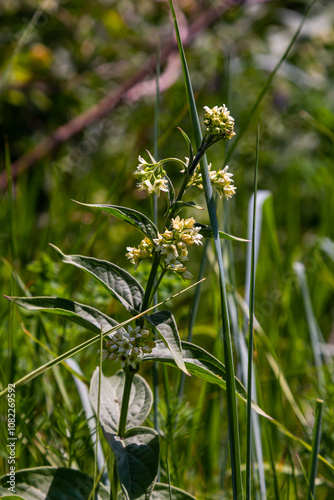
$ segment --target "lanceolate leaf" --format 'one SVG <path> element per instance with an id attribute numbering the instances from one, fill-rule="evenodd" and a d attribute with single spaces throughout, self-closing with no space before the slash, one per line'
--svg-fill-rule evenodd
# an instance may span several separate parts
<path id="1" fill-rule="evenodd" d="M 101 260 L 95 258 L 76 255 L 65 255 L 56 246 L 51 245 L 58 253 L 62 261 L 65 263 L 71 264 L 85 271 L 89 274 L 105 287 L 128 311 L 134 314 L 139 313 L 144 293 L 143 289 L 136 279 L 126 271 L 114 264 L 107 261 Z"/>
<path id="2" fill-rule="evenodd" d="M 189 158 L 188 165 L 191 165 L 193 161 L 194 156 L 193 151 L 192 145 L 190 140 L 186 133 L 179 127 L 178 128 L 183 136 L 189 148 Z M 186 170 L 187 174 L 188 172 L 188 167 Z"/>
<path id="3" fill-rule="evenodd" d="M 182 356 L 187 369 L 191 375 L 194 375 L 204 380 L 215 384 L 226 390 L 226 375 L 225 366 L 216 358 L 200 347 L 190 343 L 182 341 Z M 175 362 L 170 352 L 163 343 L 158 341 L 156 346 L 150 354 L 145 354 L 143 359 L 164 363 L 171 365 L 175 365 Z M 241 382 L 235 377 L 237 396 L 245 402 L 247 401 L 247 393 L 245 388 Z M 261 415 L 270 419 L 272 418 L 253 402 L 252 406 L 255 411 Z"/>
<path id="4" fill-rule="evenodd" d="M 200 234 L 205 238 L 211 238 L 213 237 L 213 233 L 211 227 L 207 225 L 196 222 L 195 227 L 197 226 L 201 227 Z M 247 241 L 249 240 L 238 237 L 229 234 L 222 231 L 219 231 L 219 235 L 221 239 L 227 239 L 231 240 L 245 242 L 249 242 Z"/>
<path id="5" fill-rule="evenodd" d="M 130 208 L 117 206 L 113 205 L 103 204 L 88 204 L 76 202 L 84 206 L 95 208 L 97 208 L 105 212 L 114 216 L 119 219 L 124 221 L 135 227 L 151 240 L 157 237 L 158 230 L 154 223 L 147 217 L 143 214 L 137 211 Z"/>
<path id="6" fill-rule="evenodd" d="M 125 433 L 124 438 L 119 437 L 107 426 L 103 424 L 103 433 L 108 443 L 115 455 L 117 463 L 118 477 L 125 495 L 129 500 L 138 499 L 143 496 L 149 498 L 157 477 L 159 458 L 159 435 L 155 430 L 144 427 L 136 427 L 129 430 Z"/>
<path id="7" fill-rule="evenodd" d="M 203 208 L 198 205 L 194 202 L 190 202 L 178 201 L 172 204 L 171 204 L 168 210 L 168 214 L 172 216 L 177 215 L 182 209 L 183 208 L 188 208 L 186 207 L 195 208 L 201 210 L 203 210 Z"/>
<path id="8" fill-rule="evenodd" d="M 123 393 L 125 376 L 123 370 L 121 370 L 111 377 L 106 377 L 101 372 L 101 388 L 100 411 L 100 420 L 102 425 L 108 425 L 113 431 L 117 432 L 119 426 L 119 422 Z M 146 381 L 140 376 L 136 374 L 133 379 L 130 395 L 126 427 L 127 429 L 141 425 L 147 417 L 151 409 L 153 401 L 152 393 Z M 92 377 L 91 381 L 89 394 L 91 403 L 97 414 L 97 410 L 99 383 L 99 368 L 97 367 Z"/>
<path id="9" fill-rule="evenodd" d="M 92 307 L 75 302 L 71 300 L 55 297 L 5 297 L 18 305 L 26 309 L 36 311 L 47 312 L 67 317 L 71 321 L 80 325 L 96 334 L 100 333 L 102 326 L 102 332 L 106 332 L 118 324 L 116 321 Z"/>
<path id="10" fill-rule="evenodd" d="M 148 322 L 156 329 L 166 345 L 177 366 L 185 373 L 189 375 L 183 360 L 182 355 L 181 339 L 180 339 L 176 323 L 174 317 L 170 311 L 166 310 L 162 310 L 145 317 Z"/>
<path id="11" fill-rule="evenodd" d="M 59 500 L 63 499 L 80 500 L 87 500 L 94 484 L 93 478 L 77 470 L 60 467 L 61 468 L 51 467 L 39 467 L 35 468 L 22 470 L 15 473 L 15 493 L 26 500 Z M 110 494 L 107 488 L 100 483 L 96 489 L 96 493 L 95 500 L 109 500 Z M 0 478 L 0 498 L 9 493 L 8 488 L 8 475 L 5 475 Z M 11 495 L 10 498 L 16 498 Z"/>

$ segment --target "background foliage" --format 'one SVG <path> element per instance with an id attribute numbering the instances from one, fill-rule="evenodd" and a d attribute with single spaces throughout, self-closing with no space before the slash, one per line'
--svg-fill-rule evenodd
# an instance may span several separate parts
<path id="1" fill-rule="evenodd" d="M 97 306 L 120 321 L 125 318 L 120 306 L 89 278 L 60 264 L 48 243 L 52 242 L 66 253 L 79 253 L 108 259 L 132 271 L 125 255 L 125 247 L 139 244 L 139 235 L 114 219 L 83 210 L 70 200 L 92 203 L 109 203 L 150 211 L 150 203 L 143 193 L 135 190 L 134 172 L 138 155 L 153 150 L 153 133 L 155 90 L 153 71 L 123 96 L 121 102 L 109 114 L 92 123 L 21 173 L 13 184 L 12 197 L 4 176 L 6 137 L 13 163 L 57 129 L 101 100 L 142 69 L 160 44 L 162 52 L 174 36 L 168 2 L 148 0 L 79 2 L 75 0 L 22 1 L 2 0 L 0 7 L 1 137 L 3 166 L 1 200 L 1 294 L 0 303 L 2 360 L 1 383 L 3 388 L 50 358 L 42 346 L 28 338 L 27 331 L 59 355 L 87 337 L 88 333 L 63 321 L 11 308 L 2 295 L 59 295 Z M 309 442 L 312 430 L 315 397 L 325 398 L 321 453 L 331 461 L 334 439 L 333 358 L 324 372 L 324 386 L 318 380 L 310 332 L 313 317 L 333 353 L 333 271 L 334 249 L 333 219 L 334 207 L 333 136 L 334 122 L 334 5 L 318 0 L 314 5 L 305 26 L 228 163 L 237 187 L 237 196 L 220 207 L 222 229 L 247 238 L 247 209 L 253 186 L 256 129 L 258 121 L 261 127 L 259 189 L 271 191 L 264 213 L 256 286 L 255 312 L 308 425 L 302 427 L 268 364 L 268 348 L 255 337 L 255 357 L 265 410 L 293 432 Z M 239 131 L 268 76 L 283 53 L 299 23 L 306 6 L 305 2 L 235 2 L 191 42 L 186 51 L 199 110 L 226 102 Z M 89 432 L 70 373 L 60 367 L 17 390 L 18 435 L 18 467 L 75 464 L 87 474 L 94 455 L 87 439 Z M 173 483 L 197 495 L 204 490 L 209 498 L 229 484 L 225 430 L 220 428 L 225 419 L 224 398 L 214 386 L 203 387 L 198 380 L 186 380 L 186 401 L 178 401 L 176 372 L 170 371 L 171 383 L 169 409 L 161 398 L 161 417 L 175 451 L 175 463 L 169 464 Z M 173 51 L 161 69 L 159 157 L 187 155 L 187 148 L 176 127 L 191 131 L 178 53 Z M 217 278 L 210 265 L 194 333 L 194 342 L 218 356 L 220 347 L 217 341 Z M 275 461 L 282 491 L 289 489 L 291 462 L 296 466 L 297 489 L 304 481 L 301 463 L 307 468 L 308 454 L 271 429 Z M 206 20 L 209 9 L 222 2 L 179 0 L 177 14 L 184 39 L 195 21 Z M 230 279 L 241 297 L 245 292 L 246 244 L 233 243 L 234 265 L 229 264 Z M 173 301 L 182 335 L 186 339 L 190 294 Z M 89 348 L 76 358 L 88 381 L 97 365 L 96 348 Z M 306 308 L 294 268 L 296 260 L 304 264 L 312 309 Z M 320 466 L 319 498 L 332 498 L 334 478 Z M 217 169 L 224 166 L 223 145 L 210 150 L 209 159 Z M 184 286 L 181 281 L 171 276 L 165 283 L 161 299 Z M 192 273 L 197 276 L 200 257 L 199 250 L 189 266 Z M 135 274 L 144 284 L 147 269 L 143 263 Z M 194 190 L 191 199 L 203 205 L 203 196 Z M 142 376 L 151 377 L 149 364 L 144 364 Z M 169 174 L 177 184 L 177 168 L 171 167 Z M 240 407 L 241 430 L 245 424 L 244 407 Z M 196 406 L 201 389 L 203 393 L 203 407 Z M 106 373 L 114 373 L 118 367 L 104 366 Z M 6 449 L 1 452 L 5 471 Z M 162 475 L 167 474 L 167 464 L 162 464 Z M 200 222 L 208 223 L 205 212 Z M 225 227 L 228 211 L 230 227 Z"/>

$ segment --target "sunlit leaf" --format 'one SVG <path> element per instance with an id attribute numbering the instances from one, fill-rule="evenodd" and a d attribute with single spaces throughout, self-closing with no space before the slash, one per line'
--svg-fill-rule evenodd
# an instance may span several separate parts
<path id="1" fill-rule="evenodd" d="M 147 237 L 152 240 L 157 237 L 158 230 L 154 223 L 145 215 L 135 210 L 130 208 L 106 204 L 88 204 L 77 202 L 81 205 L 93 208 L 97 208 L 115 217 L 128 223 L 133 226 L 140 231 Z"/>
<path id="2" fill-rule="evenodd" d="M 135 314 L 140 311 L 141 306 L 144 293 L 143 289 L 139 283 L 131 274 L 114 264 L 109 262 L 90 257 L 86 257 L 78 255 L 65 255 L 56 246 L 51 245 L 57 252 L 63 262 L 73 265 L 85 271 L 103 285 L 126 309 Z"/>
<path id="3" fill-rule="evenodd" d="M 101 373 L 100 417 L 101 424 L 110 426 L 113 431 L 117 432 L 118 428 L 123 394 L 125 376 L 123 370 L 121 370 L 111 377 L 106 377 Z M 146 381 L 140 376 L 136 374 L 133 379 L 130 395 L 126 426 L 127 429 L 141 425 L 147 417 L 151 409 L 153 401 L 152 392 Z M 92 377 L 91 381 L 89 394 L 92 406 L 97 414 L 99 382 L 99 368 L 97 367 Z"/>

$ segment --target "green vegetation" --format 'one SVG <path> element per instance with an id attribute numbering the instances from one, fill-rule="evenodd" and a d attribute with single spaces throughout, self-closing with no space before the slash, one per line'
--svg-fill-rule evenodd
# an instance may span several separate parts
<path id="1" fill-rule="evenodd" d="M 17 498 L 35 499 L 28 486 L 34 483 L 42 498 L 59 498 L 58 486 L 68 499 L 144 498 L 153 488 L 152 499 L 332 499 L 334 494 L 334 340 L 333 335 L 334 243 L 333 96 L 334 10 L 326 1 L 249 2 L 239 3 L 180 1 L 158 3 L 151 0 L 78 2 L 74 0 L 4 0 L 0 6 L 0 75 L 1 142 L 0 319 L 1 350 L 0 383 L 1 466 L 0 499 L 11 493 L 6 475 L 14 470 Z M 139 338 L 132 343 L 133 357 L 125 358 L 122 349 L 126 331 Z M 10 468 L 10 437 L 15 436 L 15 469 Z M 92 405 L 101 424 L 98 444 L 95 439 L 96 420 Z M 15 305 L 3 296 L 15 297 Z"/>

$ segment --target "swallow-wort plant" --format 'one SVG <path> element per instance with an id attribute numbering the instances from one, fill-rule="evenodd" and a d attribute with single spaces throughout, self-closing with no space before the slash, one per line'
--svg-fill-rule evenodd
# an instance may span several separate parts
<path id="1" fill-rule="evenodd" d="M 171 311 L 166 309 L 155 310 L 155 298 L 165 275 L 172 272 L 184 280 L 194 280 L 187 266 L 191 257 L 192 247 L 201 246 L 204 239 L 213 235 L 210 226 L 198 223 L 194 217 L 184 217 L 183 213 L 185 209 L 194 211 L 199 208 L 194 201 L 186 199 L 188 187 L 193 186 L 203 190 L 203 182 L 199 167 L 200 162 L 207 150 L 218 141 L 229 141 L 234 135 L 234 120 L 224 105 L 205 109 L 204 120 L 205 130 L 201 144 L 195 151 L 189 137 L 180 129 L 189 150 L 188 157 L 157 160 L 147 151 L 147 160 L 139 155 L 139 163 L 133 174 L 136 180 L 138 189 L 161 200 L 166 192 L 167 207 L 163 220 L 157 225 L 148 216 L 133 209 L 109 204 L 83 205 L 103 211 L 134 227 L 143 235 L 137 246 L 125 248 L 126 256 L 135 269 L 145 260 L 150 262 L 150 271 L 144 287 L 133 275 L 113 263 L 86 256 L 64 254 L 60 249 L 54 247 L 63 262 L 83 270 L 100 283 L 128 312 L 130 319 L 122 324 L 95 308 L 93 304 L 86 305 L 67 299 L 55 297 L 9 297 L 13 302 L 27 309 L 54 313 L 62 315 L 104 338 L 104 347 L 99 352 L 104 363 L 120 363 L 121 369 L 112 377 L 105 377 L 97 367 L 92 378 L 90 388 L 91 403 L 99 418 L 104 435 L 115 457 L 115 465 L 111 475 L 110 498 L 116 500 L 120 487 L 126 499 L 161 498 L 162 491 L 170 492 L 171 485 L 156 484 L 159 464 L 159 435 L 157 430 L 142 425 L 150 412 L 153 400 L 152 392 L 146 381 L 137 373 L 141 364 L 147 361 L 174 365 L 187 375 L 195 375 L 223 386 L 225 379 L 225 369 L 222 363 L 200 347 L 191 343 L 181 342 L 175 317 Z M 229 199 L 237 192 L 227 165 L 221 170 L 214 170 L 210 164 L 209 171 L 210 179 L 219 196 Z M 168 165 L 173 162 L 179 165 L 181 180 L 177 193 L 168 174 Z M 245 397 L 243 385 L 237 383 L 237 392 Z M 189 494 L 183 492 L 184 498 L 192 498 Z M 223 233 L 222 237 L 234 238 Z"/>

